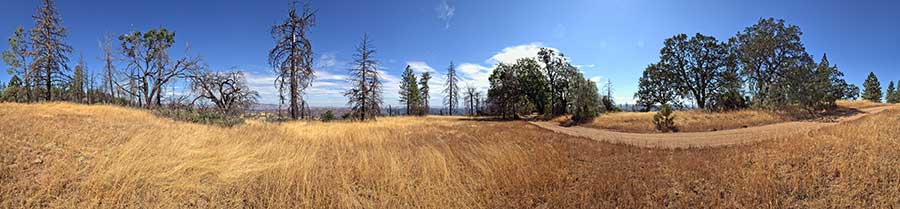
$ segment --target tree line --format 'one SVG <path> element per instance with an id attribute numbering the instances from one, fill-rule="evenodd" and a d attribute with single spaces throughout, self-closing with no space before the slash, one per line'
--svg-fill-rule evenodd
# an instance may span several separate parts
<path id="1" fill-rule="evenodd" d="M 548 48 L 541 48 L 534 58 L 522 58 L 511 64 L 505 63 L 499 63 L 494 69 L 489 78 L 490 86 L 487 95 L 487 108 L 489 113 L 504 118 L 515 118 L 534 113 L 543 116 L 556 116 L 568 114 L 572 114 L 573 121 L 584 122 L 596 116 L 602 111 L 614 108 L 611 102 L 604 105 L 597 89 L 596 83 L 585 78 L 581 72 L 562 54 Z M 606 99 L 611 101 L 611 97 Z"/>
<path id="2" fill-rule="evenodd" d="M 827 55 L 823 55 L 817 64 L 806 51 L 801 41 L 802 32 L 798 26 L 786 24 L 784 20 L 771 18 L 762 19 L 725 41 L 720 41 L 713 37 L 697 33 L 692 36 L 679 34 L 665 40 L 660 52 L 659 61 L 646 67 L 639 81 L 639 89 L 635 96 L 639 105 L 643 106 L 645 111 L 664 105 L 684 107 L 684 101 L 691 101 L 697 108 L 715 111 L 724 111 L 741 109 L 749 107 L 772 108 L 798 107 L 811 113 L 836 107 L 835 101 L 841 99 L 857 99 L 860 90 L 857 86 L 847 83 L 843 78 L 843 73 L 828 61 Z M 880 91 L 880 87 L 874 87 L 867 80 L 864 98 L 880 102 L 880 96 L 868 91 Z"/>

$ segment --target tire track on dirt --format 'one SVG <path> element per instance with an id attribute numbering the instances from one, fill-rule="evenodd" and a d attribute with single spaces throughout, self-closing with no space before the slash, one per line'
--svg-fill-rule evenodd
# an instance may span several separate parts
<path id="1" fill-rule="evenodd" d="M 558 133 L 612 143 L 619 143 L 651 148 L 679 148 L 702 147 L 716 147 L 748 143 L 792 136 L 792 135 L 805 133 L 825 127 L 859 119 L 869 115 L 879 113 L 895 106 L 881 106 L 860 109 L 858 114 L 839 118 L 834 122 L 795 121 L 738 129 L 734 129 L 711 132 L 667 133 L 629 133 L 577 126 L 571 127 L 564 127 L 555 122 L 541 121 L 531 121 L 530 123 L 544 129 Z"/>

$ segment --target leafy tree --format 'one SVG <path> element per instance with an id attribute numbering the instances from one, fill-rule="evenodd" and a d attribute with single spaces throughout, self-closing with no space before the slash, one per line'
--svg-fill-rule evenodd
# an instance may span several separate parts
<path id="1" fill-rule="evenodd" d="M 546 77 L 551 114 L 558 115 L 565 114 L 568 104 L 566 93 L 568 89 L 570 74 L 572 67 L 567 61 L 563 54 L 558 54 L 555 50 L 548 48 L 541 48 L 537 55 L 538 60 L 544 65 L 543 69 L 543 73 Z"/>
<path id="2" fill-rule="evenodd" d="M 683 98 L 692 98 L 697 106 L 702 109 L 706 109 L 709 102 L 719 87 L 719 77 L 725 68 L 727 53 L 727 49 L 726 44 L 718 42 L 714 37 L 702 35 L 698 33 L 689 39 L 687 35 L 681 34 L 665 40 L 664 46 L 660 51 L 660 61 L 658 67 L 670 76 L 672 86 L 669 88 L 674 88 L 676 93 Z"/>
<path id="3" fill-rule="evenodd" d="M 430 97 L 429 90 L 430 92 L 429 82 L 431 78 L 431 76 L 429 72 L 423 72 L 419 81 L 419 93 L 421 94 L 420 99 L 421 97 L 421 110 L 420 115 L 427 115 L 430 109 L 430 106 L 429 101 Z"/>
<path id="4" fill-rule="evenodd" d="M 601 111 L 600 107 L 602 106 L 596 84 L 592 81 L 585 79 L 581 73 L 577 73 L 577 75 L 572 77 L 568 86 L 569 88 L 568 101 L 571 101 L 570 111 L 572 114 L 572 120 L 576 123 L 582 123 L 591 121 L 594 118 L 599 115 Z"/>
<path id="5" fill-rule="evenodd" d="M 519 76 L 518 78 L 520 84 L 527 84 L 520 86 L 521 92 L 534 107 L 536 112 L 542 115 L 547 113 L 548 108 L 547 104 L 550 99 L 549 97 L 550 93 L 548 88 L 546 77 L 542 74 L 540 65 L 533 59 L 528 58 L 526 59 L 519 59 L 513 67 L 517 70 Z"/>
<path id="6" fill-rule="evenodd" d="M 868 76 L 863 85 L 864 86 L 864 90 L 862 94 L 862 99 L 874 102 L 878 102 L 878 103 L 882 102 L 882 93 L 880 83 L 874 72 L 870 72 Z"/>
<path id="7" fill-rule="evenodd" d="M 51 0 L 44 0 L 42 5 L 34 16 L 35 22 L 35 27 L 31 29 L 30 34 L 31 44 L 33 48 L 32 54 L 34 58 L 30 68 L 36 72 L 28 77 L 35 76 L 37 82 L 44 86 L 44 99 L 49 101 L 53 100 L 54 84 L 60 84 L 65 82 L 67 78 L 66 74 L 69 69 L 68 63 L 69 59 L 67 54 L 73 51 L 72 47 L 65 43 L 65 39 L 68 34 L 68 30 L 61 26 L 62 19 L 55 7 L 55 3 Z"/>
<path id="8" fill-rule="evenodd" d="M 9 67 L 6 72 L 11 75 L 20 75 L 24 80 L 24 84 L 22 87 L 25 91 L 25 96 L 27 101 L 32 101 L 33 99 L 32 88 L 35 74 L 34 69 L 29 68 L 29 58 L 32 54 L 31 45 L 28 41 L 28 34 L 23 27 L 19 26 L 8 40 L 9 49 L 2 51 L 2 59 Z"/>
<path id="9" fill-rule="evenodd" d="M 448 67 L 446 79 L 446 86 L 443 92 L 445 95 L 444 104 L 448 106 L 449 110 L 449 115 L 453 115 L 453 111 L 458 104 L 459 95 L 458 78 L 454 64 L 451 62 L 449 67 Z"/>
<path id="10" fill-rule="evenodd" d="M 734 52 L 742 73 L 748 80 L 753 97 L 754 104 L 769 107 L 783 105 L 784 103 L 782 90 L 790 89 L 778 86 L 787 80 L 784 76 L 789 70 L 804 67 L 804 60 L 809 57 L 800 39 L 801 33 L 800 28 L 794 25 L 785 25 L 784 20 L 770 18 L 761 19 L 755 24 L 738 33 L 730 42 L 736 48 Z"/>
<path id="11" fill-rule="evenodd" d="M 673 86 L 672 81 L 670 72 L 661 69 L 659 64 L 651 64 L 646 67 L 641 78 L 639 80 L 639 88 L 634 97 L 637 99 L 637 105 L 642 106 L 642 111 L 648 111 L 658 104 L 666 104 L 676 102 L 678 97 L 675 91 L 671 86 Z"/>
<path id="12" fill-rule="evenodd" d="M 502 63 L 500 63 L 495 68 L 489 77 L 490 87 L 488 91 L 488 102 L 490 105 L 490 112 L 501 117 L 506 119 L 515 118 L 526 101 L 520 92 L 521 90 L 517 70 L 514 66 Z"/>
<path id="13" fill-rule="evenodd" d="M 301 102 L 304 90 L 309 87 L 314 80 L 313 59 L 313 51 L 309 37 L 309 31 L 315 24 L 316 11 L 312 9 L 309 2 L 304 4 L 302 13 L 298 14 L 295 5 L 291 5 L 289 10 L 287 19 L 271 28 L 271 34 L 277 45 L 269 52 L 268 57 L 270 65 L 275 69 L 277 76 L 275 85 L 279 90 L 281 102 L 284 103 L 286 93 L 289 100 L 289 114 L 290 118 L 295 119 L 302 118 L 304 101 Z"/>
<path id="14" fill-rule="evenodd" d="M 120 88 L 132 95 L 138 95 L 138 99 L 143 102 L 142 106 L 146 108 L 160 107 L 162 103 L 162 95 L 166 85 L 174 80 L 184 76 L 186 72 L 198 69 L 200 66 L 200 57 L 185 57 L 174 61 L 170 59 L 168 51 L 175 43 L 175 33 L 161 27 L 158 29 L 151 29 L 144 33 L 137 31 L 119 36 L 121 43 L 121 52 L 127 64 L 126 69 L 133 73 L 128 74 L 129 79 L 129 88 Z"/>
<path id="15" fill-rule="evenodd" d="M 229 72 L 214 72 L 202 70 L 197 70 L 190 75 L 191 85 L 191 91 L 198 95 L 196 99 L 203 99 L 213 104 L 219 113 L 227 115 L 238 115 L 250 108 L 256 103 L 258 97 L 258 93 L 250 88 L 247 84 L 244 73 L 239 71 Z"/>
<path id="16" fill-rule="evenodd" d="M 717 111 L 729 111 L 747 108 L 749 104 L 743 95 L 742 90 L 742 81 L 736 68 L 730 67 L 726 69 L 718 78 L 719 87 L 716 91 L 711 101 L 710 108 Z"/>
<path id="17" fill-rule="evenodd" d="M 408 64 L 401 77 L 400 90 L 399 94 L 400 96 L 400 103 L 401 103 L 406 105 L 406 111 L 407 115 L 418 114 L 421 105 L 421 94 L 420 94 L 416 76 L 411 68 Z"/>
<path id="18" fill-rule="evenodd" d="M 898 103 L 898 99 L 897 94 L 898 93 L 895 88 L 894 83 L 893 81 L 890 81 L 888 87 L 887 86 L 886 99 L 887 103 Z"/>
<path id="19" fill-rule="evenodd" d="M 357 47 L 354 56 L 353 68 L 350 71 L 350 76 L 348 81 L 352 86 L 345 94 L 348 98 L 348 104 L 351 109 L 351 117 L 360 120 L 375 120 L 376 116 L 380 115 L 380 108 L 382 101 L 382 89 L 381 76 L 379 71 L 377 62 L 374 58 L 375 50 L 367 35 L 364 35 L 360 43 Z"/>

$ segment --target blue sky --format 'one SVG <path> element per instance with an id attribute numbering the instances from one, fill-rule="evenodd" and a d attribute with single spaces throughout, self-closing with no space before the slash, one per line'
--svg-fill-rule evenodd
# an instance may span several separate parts
<path id="1" fill-rule="evenodd" d="M 587 0 L 545 1 L 527 0 L 517 1 L 434 0 L 381 1 L 318 0 L 312 3 L 319 10 L 317 25 L 311 33 L 316 57 L 318 79 L 307 95 L 314 106 L 345 106 L 345 100 L 341 93 L 346 86 L 343 81 L 355 46 L 364 33 L 368 33 L 378 51 L 376 55 L 385 71 L 385 105 L 397 105 L 397 78 L 407 64 L 413 64 L 419 72 L 434 71 L 443 74 L 451 61 L 456 63 L 466 84 L 487 89 L 487 78 L 494 64 L 529 55 L 540 46 L 560 49 L 590 78 L 603 82 L 611 79 L 618 103 L 631 103 L 643 68 L 658 59 L 658 52 L 664 39 L 680 33 L 703 33 L 724 40 L 763 17 L 781 18 L 802 28 L 806 50 L 819 59 L 823 53 L 846 74 L 847 80 L 860 85 L 869 71 L 875 72 L 886 87 L 888 80 L 900 80 L 900 11 L 900 3 L 893 1 L 688 1 L 609 1 Z M 91 70 L 100 70 L 98 41 L 106 34 L 118 35 L 133 30 L 143 31 L 160 26 L 176 31 L 177 47 L 171 51 L 174 56 L 181 56 L 189 42 L 191 54 L 202 56 L 208 66 L 216 70 L 238 69 L 247 72 L 251 85 L 260 92 L 264 103 L 275 103 L 273 75 L 266 62 L 267 51 L 274 45 L 268 29 L 286 16 L 288 1 L 239 1 L 235 0 L 207 1 L 159 0 L 155 1 L 61 0 L 56 2 L 70 34 L 68 41 L 74 48 L 73 62 L 83 55 Z M 32 16 L 40 1 L 15 0 L 4 2 L 0 11 L 0 37 L 9 37 L 18 25 L 33 26 Z M 441 81 L 432 81 L 432 104 L 440 104 Z M 7 81 L 10 75 L 0 72 L 0 80 Z"/>

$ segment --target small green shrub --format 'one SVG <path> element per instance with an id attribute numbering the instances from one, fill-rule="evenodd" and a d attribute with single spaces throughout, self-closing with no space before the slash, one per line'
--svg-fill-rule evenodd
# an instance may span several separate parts
<path id="1" fill-rule="evenodd" d="M 328 122 L 332 121 L 336 119 L 334 114 L 333 114 L 331 110 L 327 111 L 320 116 L 320 120 L 324 122 Z"/>
<path id="2" fill-rule="evenodd" d="M 658 130 L 662 132 L 678 132 L 678 130 L 674 123 L 675 116 L 674 115 L 674 110 L 670 106 L 666 104 L 662 104 L 659 111 L 657 113 L 653 118 L 653 122 Z"/>
<path id="3" fill-rule="evenodd" d="M 175 109 L 165 108 L 154 111 L 155 114 L 162 117 L 170 118 L 177 121 L 181 121 L 195 123 L 216 125 L 226 127 L 237 125 L 244 123 L 244 120 L 238 116 L 226 115 L 215 111 L 209 110 Z"/>

